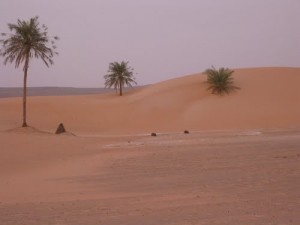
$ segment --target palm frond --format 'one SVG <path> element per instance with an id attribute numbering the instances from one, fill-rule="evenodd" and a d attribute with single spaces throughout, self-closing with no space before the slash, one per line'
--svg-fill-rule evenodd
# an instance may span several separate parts
<path id="1" fill-rule="evenodd" d="M 2 47 L 0 55 L 4 57 L 4 63 L 15 63 L 16 68 L 25 62 L 26 57 L 32 58 L 33 57 L 42 59 L 42 60 L 46 66 L 53 64 L 52 57 L 58 53 L 53 49 L 56 49 L 55 41 L 58 40 L 58 37 L 50 37 L 47 32 L 48 28 L 44 25 L 40 26 L 38 21 L 38 17 L 33 17 L 28 21 L 18 20 L 16 24 L 8 24 L 8 27 L 11 33 L 4 33 L 1 35 L 7 39 L 0 40 Z"/>

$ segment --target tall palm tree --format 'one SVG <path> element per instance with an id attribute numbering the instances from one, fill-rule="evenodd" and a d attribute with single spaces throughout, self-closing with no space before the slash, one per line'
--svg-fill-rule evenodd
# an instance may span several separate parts
<path id="1" fill-rule="evenodd" d="M 208 89 L 212 91 L 212 94 L 221 95 L 226 94 L 224 93 L 228 94 L 232 91 L 239 89 L 239 88 L 233 85 L 233 79 L 232 75 L 234 72 L 234 71 L 228 68 L 219 68 L 219 70 L 218 70 L 213 67 L 211 69 L 207 69 L 205 72 L 205 73 L 207 76 L 207 82 L 209 86 Z"/>
<path id="2" fill-rule="evenodd" d="M 2 47 L 0 51 L 0 55 L 4 57 L 4 64 L 11 63 L 15 63 L 15 67 L 18 68 L 20 64 L 23 64 L 24 77 L 23 80 L 23 122 L 22 127 L 27 127 L 26 116 L 26 107 L 27 85 L 27 74 L 31 58 L 41 58 L 48 68 L 50 64 L 54 64 L 52 59 L 55 54 L 59 54 L 55 51 L 56 47 L 55 44 L 55 40 L 58 40 L 58 37 L 49 37 L 47 32 L 48 28 L 44 25 L 40 26 L 38 21 L 38 17 L 33 17 L 28 21 L 18 20 L 16 24 L 8 24 L 8 27 L 11 33 L 4 33 L 0 34 L 5 38 L 0 40 Z"/>
<path id="3" fill-rule="evenodd" d="M 119 88 L 119 93 L 121 97 L 122 95 L 122 90 L 125 84 L 126 85 L 132 88 L 132 83 L 137 84 L 135 80 L 135 78 L 133 74 L 133 68 L 132 68 L 127 64 L 130 62 L 126 62 L 122 61 L 121 63 L 115 62 L 110 63 L 109 66 L 108 74 L 104 76 L 105 80 L 105 87 L 110 87 L 108 88 L 114 87 L 114 89 L 118 90 Z"/>

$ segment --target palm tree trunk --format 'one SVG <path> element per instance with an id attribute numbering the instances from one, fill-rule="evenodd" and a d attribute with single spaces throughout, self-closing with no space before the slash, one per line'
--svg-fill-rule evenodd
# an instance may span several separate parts
<path id="1" fill-rule="evenodd" d="M 122 96 L 122 85 L 120 81 L 120 96 Z"/>
<path id="2" fill-rule="evenodd" d="M 29 54 L 26 58 L 24 69 L 24 73 L 23 86 L 23 122 L 22 127 L 26 127 L 28 126 L 26 120 L 26 105 L 27 89 L 27 75 L 29 60 Z"/>

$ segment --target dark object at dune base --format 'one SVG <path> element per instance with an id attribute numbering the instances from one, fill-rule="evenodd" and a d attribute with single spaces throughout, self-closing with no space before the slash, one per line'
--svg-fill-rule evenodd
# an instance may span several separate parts
<path id="1" fill-rule="evenodd" d="M 67 132 L 66 131 L 64 127 L 63 123 L 60 123 L 55 133 L 55 134 L 59 134 Z"/>
<path id="2" fill-rule="evenodd" d="M 187 129 L 186 131 L 185 129 L 184 134 L 189 134 L 190 133 Z"/>
<path id="3" fill-rule="evenodd" d="M 151 136 L 157 136 L 157 134 L 155 133 L 151 133 Z"/>

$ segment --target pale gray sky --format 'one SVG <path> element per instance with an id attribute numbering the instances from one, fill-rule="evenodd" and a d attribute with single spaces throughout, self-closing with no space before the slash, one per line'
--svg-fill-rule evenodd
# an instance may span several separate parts
<path id="1" fill-rule="evenodd" d="M 149 84 L 176 77 L 203 71 L 212 65 L 219 67 L 223 66 L 232 68 L 249 67 L 281 66 L 300 67 L 300 0 L 294 0 L 0 0 L 0 32 L 8 32 L 7 23 L 15 23 L 19 19 L 28 19 L 35 16 L 39 16 L 41 24 L 46 24 L 49 29 L 49 34 L 58 35 L 60 39 L 57 44 L 60 55 L 54 58 L 55 64 L 48 69 L 41 61 L 33 60 L 29 71 L 28 86 L 34 86 L 102 87 L 104 83 L 103 77 L 106 73 L 110 62 L 123 60 L 130 61 L 130 65 L 135 68 L 137 83 L 142 84 Z M 22 86 L 23 68 L 15 69 L 13 65 L 3 66 L 3 58 L 0 58 L 0 87 L 10 86 L 14 87 Z"/>

